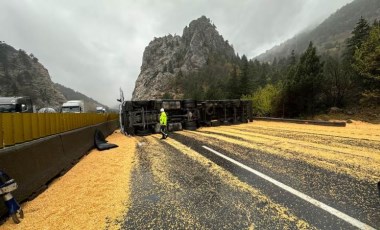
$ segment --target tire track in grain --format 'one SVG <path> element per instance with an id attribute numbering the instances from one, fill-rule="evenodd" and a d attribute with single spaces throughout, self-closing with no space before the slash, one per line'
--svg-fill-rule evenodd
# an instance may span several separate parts
<path id="1" fill-rule="evenodd" d="M 215 135 L 211 137 L 198 132 L 183 131 L 185 132 L 178 132 L 172 137 L 184 143 L 187 143 L 194 139 L 200 142 L 198 145 L 205 145 L 217 150 L 235 159 L 288 185 L 336 208 L 355 217 L 356 216 L 366 223 L 369 223 L 377 227 L 380 223 L 378 222 L 379 218 L 377 205 L 378 199 L 377 190 L 375 184 L 366 180 L 362 180 L 351 176 L 345 173 L 327 169 L 317 164 L 312 164 L 294 157 L 288 158 L 282 154 L 271 154 L 262 151 L 257 148 L 251 148 L 235 142 L 227 142 L 221 136 Z"/>
<path id="2" fill-rule="evenodd" d="M 227 186 L 234 190 L 237 188 L 242 192 L 250 194 L 252 206 L 255 207 L 256 211 L 262 214 L 267 216 L 271 216 L 271 219 L 282 222 L 286 222 L 295 223 L 298 229 L 309 229 L 314 228 L 308 224 L 308 223 L 294 215 L 286 208 L 274 202 L 269 198 L 258 190 L 251 186 L 241 181 L 235 176 L 216 164 L 210 164 L 209 158 L 208 159 L 197 152 L 177 141 L 172 139 L 168 139 L 167 143 L 195 161 L 200 164 L 207 168 L 210 173 L 217 177 Z M 248 213 L 247 204 L 241 202 L 237 201 L 232 203 L 235 207 Z M 258 224 L 253 223 L 254 227 Z M 249 214 L 249 218 L 250 216 L 253 214 Z"/>
<path id="3" fill-rule="evenodd" d="M 229 173 L 202 156 L 178 142 L 169 138 L 163 141 L 159 140 L 159 135 L 139 138 L 141 145 L 138 150 L 138 157 L 132 193 L 133 200 L 124 225 L 125 230 L 137 228 L 143 229 L 150 228 L 173 229 L 240 229 L 252 226 L 259 228 L 286 229 L 316 229 L 293 214 L 286 208 L 272 201 L 250 186 L 238 180 Z"/>

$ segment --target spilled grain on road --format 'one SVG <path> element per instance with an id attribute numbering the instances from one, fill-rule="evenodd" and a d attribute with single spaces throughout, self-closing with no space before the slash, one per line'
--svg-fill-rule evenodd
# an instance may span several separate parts
<path id="1" fill-rule="evenodd" d="M 256 210 L 259 212 L 264 213 L 271 217 L 273 221 L 292 222 L 296 225 L 298 229 L 313 229 L 308 223 L 294 215 L 285 207 L 274 202 L 269 198 L 253 187 L 243 182 L 229 172 L 224 169 L 216 164 L 210 162 L 210 160 L 188 147 L 179 142 L 172 139 L 168 139 L 167 143 L 195 161 L 207 168 L 213 175 L 219 177 L 226 185 L 231 187 L 235 189 L 236 188 L 241 192 L 245 192 L 249 193 L 252 197 L 252 202 L 257 206 Z M 233 205 L 238 209 L 242 209 L 246 208 L 246 204 L 239 203 L 239 199 L 235 201 L 230 204 Z M 259 203 L 260 204 L 265 204 L 264 207 L 260 207 Z M 251 223 L 251 227 L 255 226 L 255 223 Z M 248 209 L 245 213 L 249 213 Z"/>
<path id="2" fill-rule="evenodd" d="M 293 125 L 280 123 L 260 122 L 256 125 L 254 121 L 252 124 L 248 124 L 233 126 L 226 126 L 207 128 L 203 128 L 196 132 L 185 131 L 184 135 L 197 139 L 202 139 L 211 138 L 255 150 L 258 150 L 266 154 L 273 155 L 277 155 L 289 159 L 297 159 L 322 168 L 332 171 L 350 175 L 359 179 L 371 182 L 377 182 L 380 178 L 380 151 L 375 147 L 353 147 L 345 145 L 338 145 L 332 146 L 328 143 L 324 143 L 320 141 L 309 142 L 300 138 L 294 138 L 290 135 L 286 136 L 280 134 L 289 130 L 304 132 L 307 128 L 307 133 L 311 134 L 314 127 L 319 136 L 314 136 L 314 140 L 317 140 L 325 135 L 335 135 L 339 133 L 338 137 L 353 138 L 355 141 L 360 142 L 356 134 L 352 134 L 354 127 L 348 128 L 346 133 L 343 132 L 345 128 L 329 127 L 323 127 L 303 125 Z M 368 125 L 373 128 L 361 128 L 359 131 L 361 137 L 365 136 L 367 141 L 370 140 L 376 145 L 378 144 L 376 138 L 378 134 L 373 131 L 377 131 L 372 125 Z M 264 134 L 255 132 L 258 127 L 263 129 L 271 127 L 271 133 Z M 243 153 L 234 153 L 238 155 Z"/>
<path id="3" fill-rule="evenodd" d="M 10 220 L 1 226 L 0 229 L 18 230 L 33 229 L 119 229 L 129 205 L 130 199 L 130 192 L 129 187 L 134 160 L 136 142 L 135 138 L 127 137 L 118 132 L 106 138 L 111 143 L 119 144 L 118 148 L 104 151 L 92 150 L 89 154 L 85 156 L 69 171 L 64 175 L 51 183 L 48 189 L 33 200 L 22 205 L 24 211 L 25 217 L 21 223 L 17 225 Z"/>

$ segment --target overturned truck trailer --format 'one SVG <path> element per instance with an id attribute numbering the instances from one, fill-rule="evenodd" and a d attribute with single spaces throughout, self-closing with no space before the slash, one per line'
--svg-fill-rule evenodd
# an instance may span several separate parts
<path id="1" fill-rule="evenodd" d="M 188 99 L 184 100 L 158 100 L 136 101 L 124 101 L 121 107 L 120 118 L 122 129 L 126 134 L 133 135 L 146 135 L 152 133 L 158 133 L 160 128 L 159 122 L 160 110 L 163 107 L 168 116 L 168 131 L 176 131 L 184 129 L 191 130 L 195 130 L 199 127 L 204 126 L 213 126 L 243 123 L 248 122 L 253 120 L 252 101 L 248 100 L 241 100 L 237 99 L 233 100 L 214 100 L 200 101 Z"/>

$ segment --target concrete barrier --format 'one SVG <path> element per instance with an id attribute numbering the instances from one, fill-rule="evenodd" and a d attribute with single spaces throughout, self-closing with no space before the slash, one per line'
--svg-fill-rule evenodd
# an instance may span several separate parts
<path id="1" fill-rule="evenodd" d="M 94 147 L 94 138 L 95 128 L 91 126 L 91 127 L 82 128 L 77 130 L 67 132 L 60 134 L 63 150 L 65 159 L 67 163 L 74 163 L 86 153 Z M 103 126 L 105 125 L 100 125 Z"/>
<path id="2" fill-rule="evenodd" d="M 73 166 L 77 161 L 94 147 L 94 139 L 95 129 L 101 130 L 105 136 L 111 135 L 118 126 L 118 121 L 110 121 L 104 123 L 74 130 L 67 132 L 50 136 L 29 142 L 9 147 L 0 150 L 0 169 L 15 179 L 18 185 L 18 189 L 12 193 L 18 202 L 22 202 L 42 191 L 50 181 Z M 7 211 L 2 201 L 0 201 L 0 217 L 6 215 Z"/>
<path id="3" fill-rule="evenodd" d="M 103 133 L 108 136 L 108 135 L 112 134 L 115 130 L 119 128 L 119 123 L 118 121 L 116 122 L 107 122 L 106 125 L 107 123 L 107 128 L 108 132 L 107 133 Z"/>
<path id="4" fill-rule="evenodd" d="M 268 117 L 254 117 L 254 120 L 270 121 L 281 122 L 286 122 L 300 124 L 305 124 L 318 125 L 327 126 L 344 127 L 346 126 L 346 122 L 341 122 L 323 121 L 311 120 L 293 119 L 274 118 Z"/>
<path id="5" fill-rule="evenodd" d="M 25 200 L 34 193 L 38 191 L 50 180 L 61 171 L 65 168 L 63 149 L 59 135 L 55 135 L 31 142 L 18 145 L 0 150 L 0 168 L 17 181 L 18 189 L 12 193 L 18 201 L 23 201 Z M 5 214 L 5 208 L 3 202 L 0 200 L 0 214 Z"/>

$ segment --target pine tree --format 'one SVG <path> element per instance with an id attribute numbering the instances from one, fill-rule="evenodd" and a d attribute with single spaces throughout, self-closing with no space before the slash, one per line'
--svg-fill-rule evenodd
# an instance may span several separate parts
<path id="1" fill-rule="evenodd" d="M 296 59 L 295 50 L 292 50 L 291 53 L 290 57 L 288 58 L 288 62 L 290 66 L 295 65 L 297 60 Z"/>
<path id="2" fill-rule="evenodd" d="M 369 34 L 370 28 L 370 26 L 368 22 L 362 17 L 361 17 L 358 22 L 356 26 L 352 32 L 352 37 L 348 39 L 347 43 L 347 47 L 345 57 L 351 64 L 353 59 L 352 59 L 356 49 L 360 47 L 362 43 L 366 40 Z"/>
<path id="3" fill-rule="evenodd" d="M 298 115 L 298 112 L 294 111 L 295 105 L 297 101 L 297 97 L 296 96 L 293 92 L 292 86 L 295 85 L 294 80 L 297 64 L 297 60 L 294 49 L 293 51 L 292 49 L 291 55 L 285 60 L 286 65 L 286 69 L 284 71 L 285 78 L 281 84 L 282 88 L 282 96 L 280 104 L 281 104 L 281 108 L 277 110 L 281 111 L 281 113 L 282 117 Z"/>
<path id="4" fill-rule="evenodd" d="M 367 78 L 375 80 L 380 81 L 380 27 L 376 26 L 373 26 L 368 37 L 367 38 L 358 49 L 355 50 L 353 67 L 359 74 Z"/>
<path id="5" fill-rule="evenodd" d="M 323 72 L 322 64 L 319 57 L 316 53 L 316 48 L 314 47 L 312 42 L 310 42 L 308 48 L 305 52 L 300 58 L 300 60 L 296 67 L 294 75 L 290 82 L 289 89 L 291 93 L 294 96 L 293 101 L 295 108 L 292 108 L 295 116 L 297 114 L 309 114 L 313 115 L 316 111 L 319 106 L 317 99 L 317 95 L 319 95 L 321 91 Z"/>
<path id="6" fill-rule="evenodd" d="M 374 25 L 371 30 L 367 38 L 360 47 L 356 49 L 354 54 L 353 61 L 353 67 L 356 72 L 363 78 L 364 84 L 364 88 L 363 99 L 368 102 L 372 104 L 380 104 L 380 26 Z"/>
<path id="7" fill-rule="evenodd" d="M 325 103 L 330 107 L 334 106 L 335 107 L 343 107 L 348 97 L 348 94 L 352 87 L 357 87 L 352 84 L 349 74 L 348 70 L 342 66 L 342 62 L 338 59 L 328 55 L 325 59 L 324 70 L 325 80 L 323 86 L 324 93 L 326 96 Z"/>
<path id="8" fill-rule="evenodd" d="M 241 61 L 241 66 L 240 83 L 240 91 L 241 95 L 246 95 L 250 93 L 250 89 L 249 72 L 249 68 L 247 56 L 243 55 Z"/>
<path id="9" fill-rule="evenodd" d="M 240 85 L 240 80 L 238 74 L 238 67 L 235 65 L 233 65 L 233 68 L 230 74 L 228 85 L 228 87 L 227 89 L 229 93 L 228 92 L 228 97 L 232 99 L 236 99 L 240 98 L 241 94 L 239 87 Z"/>
<path id="10" fill-rule="evenodd" d="M 362 17 L 358 21 L 356 26 L 352 32 L 352 37 L 346 40 L 346 48 L 343 56 L 343 60 L 342 64 L 344 69 L 345 69 L 350 80 L 356 87 L 350 90 L 350 97 L 355 98 L 360 97 L 361 94 L 365 85 L 364 79 L 361 77 L 353 67 L 354 60 L 354 56 L 356 49 L 360 48 L 362 44 L 369 35 L 370 27 L 367 21 Z"/>
<path id="11" fill-rule="evenodd" d="M 380 27 L 380 21 L 376 19 L 375 19 L 373 23 L 373 27 Z"/>

